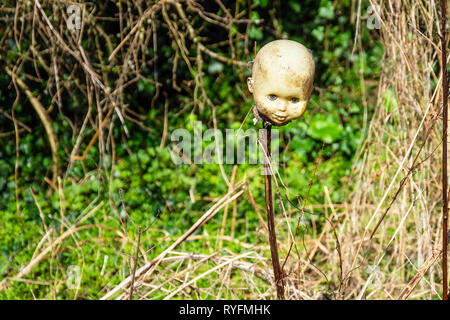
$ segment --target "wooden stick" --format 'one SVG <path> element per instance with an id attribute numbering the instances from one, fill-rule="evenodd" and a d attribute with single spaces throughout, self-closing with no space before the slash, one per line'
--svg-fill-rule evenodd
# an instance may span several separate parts
<path id="1" fill-rule="evenodd" d="M 264 124 L 265 130 L 263 130 L 263 146 L 265 146 L 264 168 L 265 180 L 265 196 L 267 216 L 267 222 L 269 234 L 269 241 L 271 252 L 272 262 L 277 293 L 278 300 L 284 300 L 284 284 L 283 273 L 280 264 L 278 252 L 275 228 L 272 194 L 271 175 L 269 164 L 271 156 L 270 143 L 271 145 L 271 125 L 265 121 Z"/>
<path id="2" fill-rule="evenodd" d="M 441 67 L 443 80 L 442 84 L 443 104 L 443 143 L 442 166 L 443 170 L 442 179 L 443 214 L 443 222 L 442 226 L 443 230 L 443 239 L 442 243 L 443 247 L 443 260 L 442 264 L 443 272 L 443 300 L 448 300 L 448 277 L 447 272 L 448 268 L 447 264 L 448 222 L 448 210 L 447 187 L 447 143 L 448 109 L 448 96 L 449 92 L 448 87 L 447 68 L 446 63 L 447 59 L 446 54 L 446 0 L 441 0 L 441 55 L 442 53 L 441 62 Z"/>

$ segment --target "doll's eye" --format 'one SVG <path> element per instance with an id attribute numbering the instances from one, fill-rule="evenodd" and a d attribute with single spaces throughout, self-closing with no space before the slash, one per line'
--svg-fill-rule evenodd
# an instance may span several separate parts
<path id="1" fill-rule="evenodd" d="M 291 102 L 294 103 L 300 102 L 299 101 L 299 99 L 294 97 L 295 98 L 291 98 Z"/>
<path id="2" fill-rule="evenodd" d="M 270 100 L 276 100 L 277 96 L 273 94 L 271 94 L 268 96 Z"/>

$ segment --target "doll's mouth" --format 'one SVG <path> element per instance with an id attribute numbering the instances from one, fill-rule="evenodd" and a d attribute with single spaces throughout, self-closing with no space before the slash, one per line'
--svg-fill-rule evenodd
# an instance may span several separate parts
<path id="1" fill-rule="evenodd" d="M 273 118 L 277 120 L 278 121 L 282 122 L 282 121 L 286 120 L 287 116 L 288 115 L 273 114 Z"/>

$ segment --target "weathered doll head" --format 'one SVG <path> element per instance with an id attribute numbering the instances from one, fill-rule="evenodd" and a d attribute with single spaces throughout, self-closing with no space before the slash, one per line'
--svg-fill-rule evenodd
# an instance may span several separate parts
<path id="1" fill-rule="evenodd" d="M 304 112 L 312 91 L 315 65 L 311 52 L 304 46 L 297 42 L 289 40 L 277 40 L 269 43 L 262 47 L 257 54 L 252 69 L 252 77 L 248 79 L 248 87 L 254 98 L 256 109 L 254 114 L 274 125 L 280 126 L 300 117 Z"/>

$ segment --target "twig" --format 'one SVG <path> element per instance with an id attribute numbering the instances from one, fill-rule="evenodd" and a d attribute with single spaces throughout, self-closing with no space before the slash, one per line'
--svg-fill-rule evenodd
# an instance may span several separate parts
<path id="1" fill-rule="evenodd" d="M 65 204 L 64 193 L 61 182 L 61 179 L 58 175 L 57 179 L 58 185 L 58 192 L 59 198 L 60 210 L 61 220 L 60 233 L 63 233 L 64 229 L 65 219 Z"/>
<path id="2" fill-rule="evenodd" d="M 267 225 L 264 220 L 256 204 L 256 202 L 251 191 L 251 189 L 249 183 L 247 183 L 247 187 L 248 197 L 258 217 L 262 226 L 266 232 L 265 233 L 268 241 L 268 234 L 267 236 L 268 229 Z"/>
<path id="3" fill-rule="evenodd" d="M 135 255 L 134 259 L 134 263 L 132 277 L 130 288 L 129 300 L 132 300 L 134 287 L 135 277 L 137 264 L 139 252 L 140 243 L 141 235 L 142 229 L 141 231 L 141 226 L 138 226 L 138 235 L 137 246 Z"/>
<path id="4" fill-rule="evenodd" d="M 108 119 L 111 115 L 113 110 L 113 108 L 111 108 L 103 120 L 101 124 L 94 135 L 91 139 L 88 145 L 85 150 L 81 156 L 75 155 L 71 158 L 74 160 L 79 160 L 81 161 L 85 159 L 86 158 L 89 151 L 99 136 L 101 130 L 106 124 Z"/>
<path id="5" fill-rule="evenodd" d="M 139 19 L 139 20 L 125 37 L 121 42 L 114 50 L 109 57 L 108 60 L 111 61 L 117 53 L 130 38 L 140 27 L 143 21 L 149 17 L 154 11 L 158 10 L 165 1 L 163 0 L 162 0 L 155 4 L 151 7 L 147 9 L 144 13 Z"/>
<path id="6" fill-rule="evenodd" d="M 442 264 L 443 272 L 443 300 L 448 300 L 448 275 L 447 273 L 448 269 L 447 262 L 448 222 L 448 210 L 447 187 L 447 153 L 448 109 L 448 96 L 449 92 L 448 88 L 447 67 L 446 63 L 447 59 L 446 54 L 446 0 L 441 0 L 441 51 L 442 55 L 441 60 L 441 67 L 443 79 L 442 83 L 443 105 L 443 143 L 442 166 L 443 170 L 442 177 L 443 217 L 442 227 L 444 231 L 442 235 L 443 239 L 442 243 L 443 247 L 443 260 Z"/>
<path id="7" fill-rule="evenodd" d="M 34 191 L 32 187 L 29 188 L 31 194 L 38 209 L 44 228 L 47 234 L 49 231 L 45 218 L 45 217 L 43 213 L 40 205 L 35 195 Z"/>
<path id="8" fill-rule="evenodd" d="M 13 103 L 12 110 L 12 117 L 14 125 L 15 140 L 16 154 L 14 170 L 14 181 L 15 191 L 16 211 L 17 217 L 20 223 L 21 214 L 19 196 L 19 189 L 18 178 L 20 150 L 20 137 L 18 128 L 18 124 L 17 120 L 15 116 L 15 108 L 19 100 L 20 93 L 16 85 L 15 79 L 13 78 L 14 85 L 16 89 L 17 94 L 16 98 Z"/>
<path id="9" fill-rule="evenodd" d="M 228 211 L 229 206 L 227 205 L 224 210 L 223 218 L 222 220 L 222 224 L 220 232 L 219 245 L 219 249 L 223 248 L 222 247 L 222 238 L 224 235 L 225 230 L 226 226 Z M 228 191 L 229 192 L 230 192 L 234 185 L 238 165 L 234 165 L 233 168 L 230 185 L 229 184 Z"/>
<path id="10" fill-rule="evenodd" d="M 320 245 L 323 239 L 329 232 L 329 228 L 334 228 L 332 224 L 332 222 L 336 214 L 336 213 L 333 207 L 331 205 L 332 211 L 332 213 L 329 219 L 329 223 L 326 224 L 321 233 L 319 237 L 315 242 L 315 243 L 314 247 L 310 250 L 306 250 L 303 254 L 302 258 L 305 259 L 308 254 L 308 256 L 306 260 L 308 262 L 312 261 L 318 248 Z M 324 186 L 324 191 L 328 201 L 332 204 L 329 194 L 328 190 L 326 186 Z M 308 263 L 301 269 L 300 274 L 302 274 L 307 268 L 310 264 Z"/>
<path id="11" fill-rule="evenodd" d="M 284 262 L 283 266 L 283 268 L 286 263 L 292 250 L 297 233 L 298 232 L 301 220 L 304 214 L 305 209 L 309 196 L 317 171 L 319 164 L 321 160 L 321 157 L 324 147 L 325 144 L 322 144 L 321 152 L 320 153 L 315 165 L 315 169 L 314 170 L 313 175 L 309 183 L 308 191 L 301 209 L 301 213 L 298 219 L 297 218 L 297 223 L 295 231 L 294 230 L 293 240 L 290 244 L 289 249 Z"/>
<path id="12" fill-rule="evenodd" d="M 165 147 L 166 142 L 168 133 L 168 104 L 169 102 L 167 93 L 164 91 L 163 93 L 165 97 L 164 112 L 164 124 L 163 131 L 161 139 L 160 146 L 161 149 Z"/>
<path id="13" fill-rule="evenodd" d="M 51 126 L 51 120 L 47 112 L 40 102 L 34 96 L 26 84 L 9 69 L 9 67 L 5 67 L 6 72 L 10 77 L 15 79 L 16 82 L 19 86 L 24 91 L 38 115 L 43 123 L 48 136 L 52 153 L 53 163 L 53 177 L 52 181 L 55 183 L 58 175 L 58 162 L 57 145 L 57 141 L 55 135 Z"/>
<path id="14" fill-rule="evenodd" d="M 428 270 L 435 262 L 439 256 L 439 255 L 443 252 L 439 250 L 429 257 L 419 270 L 418 272 L 411 280 L 405 288 L 401 293 L 398 298 L 398 300 L 406 300 L 410 295 L 416 286 L 423 277 Z"/>

